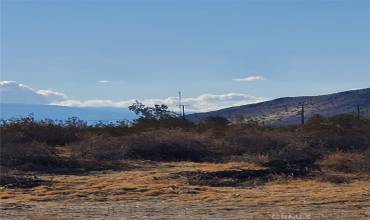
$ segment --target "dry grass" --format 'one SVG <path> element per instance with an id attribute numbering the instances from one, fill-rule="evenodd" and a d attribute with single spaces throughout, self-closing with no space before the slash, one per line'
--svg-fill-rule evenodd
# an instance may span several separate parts
<path id="1" fill-rule="evenodd" d="M 82 198 L 95 201 L 106 200 L 114 200 L 142 198 L 146 196 L 154 196 L 169 197 L 182 192 L 192 191 L 194 187 L 199 190 L 199 187 L 189 186 L 184 178 L 173 178 L 169 175 L 182 171 L 190 171 L 194 170 L 207 171 L 215 171 L 239 168 L 249 169 L 258 168 L 256 165 L 245 163 L 227 163 L 223 164 L 201 163 L 190 163 L 162 163 L 155 167 L 145 167 L 135 170 L 123 172 L 118 172 L 108 171 L 91 173 L 87 175 L 46 175 L 40 176 L 40 178 L 53 181 L 53 185 L 49 186 L 41 186 L 30 189 L 2 189 L 1 194 L 2 204 L 13 204 L 22 201 L 28 201 L 73 200 Z"/>
<path id="2" fill-rule="evenodd" d="M 358 207 L 351 211 L 360 215 L 370 202 L 370 180 L 356 180 L 347 184 L 335 184 L 313 179 L 300 180 L 288 179 L 276 180 L 257 187 L 221 187 L 193 186 L 189 185 L 186 179 L 181 177 L 173 177 L 173 174 L 183 171 L 218 171 L 232 169 L 258 169 L 258 165 L 247 163 L 226 163 L 222 164 L 181 162 L 178 163 L 159 163 L 153 166 L 153 164 L 129 171 L 121 172 L 110 171 L 89 173 L 88 175 L 62 175 L 52 176 L 46 175 L 39 177 L 46 180 L 52 179 L 53 184 L 49 186 L 40 186 L 28 189 L 10 189 L 2 188 L 0 194 L 2 206 L 7 207 L 16 206 L 20 204 L 54 204 L 53 208 L 57 210 L 58 203 L 71 204 L 90 202 L 98 206 L 102 202 L 111 204 L 121 201 L 132 201 L 145 202 L 158 199 L 162 201 L 175 201 L 177 205 L 191 204 L 201 204 L 208 203 L 220 208 L 255 207 L 260 207 L 256 212 L 268 211 L 265 207 L 273 207 L 280 210 L 296 208 L 308 211 L 320 206 L 343 207 Z M 79 214 L 83 216 L 84 212 Z"/>
<path id="3" fill-rule="evenodd" d="M 366 172 L 370 172 L 370 163 L 369 156 L 365 153 L 352 153 L 339 152 L 328 155 L 327 157 L 320 161 L 320 166 L 324 169 L 332 170 L 342 172 L 353 173 Z"/>

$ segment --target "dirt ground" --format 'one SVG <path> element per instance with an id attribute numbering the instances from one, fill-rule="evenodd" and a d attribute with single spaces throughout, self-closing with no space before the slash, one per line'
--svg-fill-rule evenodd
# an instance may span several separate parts
<path id="1" fill-rule="evenodd" d="M 370 180 L 361 178 L 354 178 L 351 182 L 338 184 L 311 178 L 301 179 L 283 178 L 251 186 L 247 185 L 234 187 L 215 187 L 203 185 L 190 185 L 187 178 L 177 174 L 186 171 L 202 171 L 209 172 L 236 169 L 260 169 L 257 165 L 245 163 L 225 163 L 221 164 L 205 163 L 164 163 L 140 162 L 127 171 L 103 171 L 69 175 L 40 175 L 40 179 L 47 180 L 48 184 L 30 188 L 1 188 L 0 195 L 1 200 L 0 219 L 370 219 Z"/>

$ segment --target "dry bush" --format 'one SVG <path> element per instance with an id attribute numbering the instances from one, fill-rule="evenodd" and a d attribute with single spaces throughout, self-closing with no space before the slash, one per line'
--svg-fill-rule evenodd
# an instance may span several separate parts
<path id="1" fill-rule="evenodd" d="M 1 145 L 1 159 L 0 164 L 5 167 L 16 168 L 23 170 L 46 170 L 58 167 L 62 167 L 66 165 L 63 161 L 60 160 L 55 153 L 53 148 L 45 144 L 33 141 L 29 143 L 9 143 Z"/>
<path id="2" fill-rule="evenodd" d="M 314 171 L 320 171 L 321 169 L 317 162 L 320 157 L 308 148 L 301 148 L 301 149 L 292 147 L 294 148 L 286 148 L 280 152 L 271 156 L 269 161 L 266 163 L 264 165 L 277 172 L 281 172 L 290 173 L 294 174 L 294 176 L 300 175 L 304 176 Z"/>
<path id="3" fill-rule="evenodd" d="M 116 160 L 122 158 L 122 154 L 123 142 L 122 138 L 102 135 L 96 135 L 92 134 L 92 135 L 87 136 L 81 141 L 77 143 L 70 145 L 73 151 L 73 155 L 75 159 L 85 159 L 106 160 Z"/>
<path id="4" fill-rule="evenodd" d="M 299 129 L 298 134 L 308 143 L 315 148 L 319 148 L 322 152 L 327 154 L 331 152 L 341 151 L 350 152 L 358 152 L 370 149 L 370 121 L 366 119 L 362 119 L 360 120 L 351 115 L 339 115 L 334 117 L 328 118 L 317 116 L 308 121 L 306 124 Z"/>
<path id="5" fill-rule="evenodd" d="M 240 160 L 255 161 L 261 164 L 267 164 L 267 160 L 276 162 L 269 165 L 274 166 L 287 165 L 307 169 L 315 168 L 317 160 L 339 150 L 356 155 L 358 160 L 352 162 L 364 165 L 364 157 L 370 154 L 359 154 L 370 149 L 370 121 L 365 119 L 358 120 L 352 116 L 344 115 L 330 118 L 315 117 L 302 126 L 298 127 L 268 127 L 252 122 L 245 124 L 230 124 L 225 120 L 218 118 L 196 125 L 179 118 L 149 119 L 141 119 L 136 121 L 131 125 L 124 123 L 118 123 L 106 125 L 100 124 L 89 126 L 75 118 L 62 122 L 47 121 L 35 122 L 32 117 L 0 123 L 1 135 L 1 160 L 0 165 L 11 167 L 20 167 L 38 170 L 47 168 L 64 167 L 69 168 L 84 167 L 88 169 L 100 168 L 104 164 L 115 167 L 117 161 L 124 159 L 137 159 L 159 161 L 209 161 Z M 72 155 L 69 159 L 63 155 L 58 156 L 55 151 L 57 145 L 68 145 L 72 150 Z M 339 156 L 331 155 L 322 161 L 324 167 L 336 167 L 328 162 L 339 160 Z M 347 168 L 351 170 L 357 170 L 361 168 Z"/>
<path id="6" fill-rule="evenodd" d="M 78 143 L 71 145 L 75 158 L 79 158 L 101 160 L 139 159 L 147 160 L 160 161 L 202 161 L 209 157 L 209 158 L 216 155 L 211 153 L 211 146 L 212 140 L 203 135 L 194 133 L 187 132 L 180 130 L 161 129 L 159 130 L 151 131 L 120 137 L 95 136 L 93 135 Z"/>
<path id="7" fill-rule="evenodd" d="M 180 130 L 158 130 L 156 131 L 152 131 L 126 137 L 123 150 L 123 157 L 129 159 L 141 159 L 159 161 L 202 161 L 210 159 L 217 155 L 212 150 L 212 139 L 204 135 Z"/>
<path id="8" fill-rule="evenodd" d="M 293 138 L 291 134 L 286 132 L 264 131 L 250 131 L 252 132 L 235 133 L 229 134 L 225 137 L 224 141 L 226 142 L 224 149 L 235 154 L 243 154 L 262 155 L 260 154 L 268 155 L 280 150 L 288 145 Z"/>
<path id="9" fill-rule="evenodd" d="M 353 153 L 338 152 L 331 154 L 326 157 L 320 161 L 320 166 L 325 169 L 342 172 L 346 172 L 350 173 L 355 172 L 369 172 L 370 174 L 370 154 L 369 152 L 365 153 Z"/>
<path id="10" fill-rule="evenodd" d="M 21 118 L 10 121 L 2 121 L 1 126 L 1 136 L 2 134 L 1 142 L 2 144 L 7 143 L 24 143 L 31 142 L 35 141 L 45 143 L 52 146 L 58 145 L 62 145 L 76 141 L 79 139 L 77 133 L 80 128 L 77 122 L 72 126 L 70 121 L 62 122 L 50 120 L 36 121 L 30 117 Z"/>

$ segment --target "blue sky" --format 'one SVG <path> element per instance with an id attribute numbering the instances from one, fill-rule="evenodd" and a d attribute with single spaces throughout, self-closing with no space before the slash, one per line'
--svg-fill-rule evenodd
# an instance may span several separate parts
<path id="1" fill-rule="evenodd" d="M 202 102 L 201 96 L 206 95 L 207 99 L 228 100 L 222 107 L 246 103 L 285 96 L 314 95 L 370 86 L 370 1 L 293 0 L 195 1 L 157 0 L 138 1 L 88 0 L 41 0 L 37 1 L 1 0 L 1 80 L 15 82 L 36 92 L 42 91 L 57 92 L 67 97 L 64 105 L 83 105 L 92 100 L 89 105 L 93 105 L 99 100 L 109 106 L 122 106 L 124 101 L 136 99 L 158 101 L 177 95 L 178 90 L 183 91 L 185 97 Z"/>

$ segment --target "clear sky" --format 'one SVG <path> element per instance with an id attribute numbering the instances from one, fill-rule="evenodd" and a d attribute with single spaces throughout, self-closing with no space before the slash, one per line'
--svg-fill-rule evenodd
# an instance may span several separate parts
<path id="1" fill-rule="evenodd" d="M 75 100 L 67 103 L 79 105 L 90 100 L 102 100 L 109 105 L 133 99 L 162 99 L 177 95 L 178 90 L 183 91 L 185 97 L 203 101 L 200 97 L 205 94 L 214 94 L 213 99 L 229 99 L 231 106 L 244 98 L 259 100 L 290 96 L 321 94 L 357 88 L 370 87 L 370 0 L 337 1 L 327 0 L 243 0 L 238 1 L 166 0 L 129 1 L 121 0 L 1 0 L 1 81 L 14 81 L 41 94 L 45 89 L 64 94 L 64 100 Z M 230 96 L 237 94 L 235 102 Z"/>

